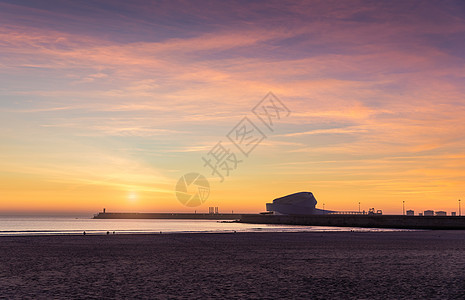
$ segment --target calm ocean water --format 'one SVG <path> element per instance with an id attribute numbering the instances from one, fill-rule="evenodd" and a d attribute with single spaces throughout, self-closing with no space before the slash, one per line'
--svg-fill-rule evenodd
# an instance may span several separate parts
<path id="1" fill-rule="evenodd" d="M 141 233 L 190 233 L 201 232 L 224 233 L 236 231 L 237 232 L 291 232 L 346 231 L 398 231 L 394 229 L 375 229 L 309 226 L 246 224 L 212 220 L 163 220 L 151 219 L 147 220 L 133 219 L 122 220 L 117 219 L 111 220 L 93 219 L 86 217 L 0 217 L 0 236 L 23 235 L 50 235 L 73 234 L 82 234 L 85 230 L 87 234 L 106 234 L 107 231 L 118 234 Z"/>

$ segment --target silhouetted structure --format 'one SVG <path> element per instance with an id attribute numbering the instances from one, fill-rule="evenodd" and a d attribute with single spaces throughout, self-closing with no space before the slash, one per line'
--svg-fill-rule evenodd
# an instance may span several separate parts
<path id="1" fill-rule="evenodd" d="M 409 216 L 414 216 L 414 210 L 407 210 L 406 215 Z"/>
<path id="2" fill-rule="evenodd" d="M 209 207 L 209 214 L 218 214 L 219 212 L 219 211 L 218 207 Z"/>
<path id="3" fill-rule="evenodd" d="M 328 214 L 334 212 L 332 211 L 319 209 L 315 208 L 317 202 L 314 196 L 311 192 L 301 192 L 274 199 L 272 203 L 266 203 L 266 210 L 274 214 L 281 215 L 303 215 Z"/>
<path id="4" fill-rule="evenodd" d="M 426 216 L 434 216 L 434 211 L 432 210 L 425 210 L 423 215 Z"/>

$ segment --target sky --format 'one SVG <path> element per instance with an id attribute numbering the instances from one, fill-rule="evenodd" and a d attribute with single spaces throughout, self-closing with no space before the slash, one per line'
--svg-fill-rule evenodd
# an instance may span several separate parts
<path id="1" fill-rule="evenodd" d="M 109 211 L 158 212 L 207 212 L 209 206 L 218 206 L 220 212 L 257 212 L 265 210 L 265 203 L 292 192 L 312 191 L 318 202 L 316 207 L 342 211 L 374 208 L 395 214 L 402 213 L 403 200 L 406 209 L 458 211 L 458 199 L 464 198 L 465 174 L 465 3 L 460 1 L 81 1 L 0 1 L 0 212 L 98 212 L 104 207 Z M 210 188 L 208 200 L 196 207 L 189 207 L 178 201 L 175 190 L 178 180 L 186 173 L 199 173 L 207 178 Z M 244 118 L 258 129 L 264 136 L 246 156 L 234 143 L 235 129 L 241 128 Z M 239 162 L 223 180 L 205 163 L 219 146 Z M 253 113 L 254 106 L 260 108 L 270 91 L 289 111 L 278 110 L 271 129 Z"/>

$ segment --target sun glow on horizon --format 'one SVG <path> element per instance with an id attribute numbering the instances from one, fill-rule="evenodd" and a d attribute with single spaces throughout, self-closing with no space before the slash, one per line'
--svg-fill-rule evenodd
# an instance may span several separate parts
<path id="1" fill-rule="evenodd" d="M 127 198 L 129 201 L 130 202 L 132 203 L 137 202 L 138 198 L 138 194 L 136 192 L 132 191 L 128 193 Z"/>

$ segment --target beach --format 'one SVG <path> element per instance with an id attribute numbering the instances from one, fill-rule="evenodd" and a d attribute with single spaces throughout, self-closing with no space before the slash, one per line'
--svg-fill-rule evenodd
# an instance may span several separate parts
<path id="1" fill-rule="evenodd" d="M 465 231 L 406 231 L 402 232 L 331 232 L 267 233 L 218 233 L 107 235 L 20 236 L 0 237 L 0 296 L 8 298 L 58 299 L 97 298 L 101 299 L 120 298 L 182 299 L 229 298 L 276 299 L 292 298 L 321 299 L 374 299 L 425 298 L 456 299 L 465 297 Z"/>

